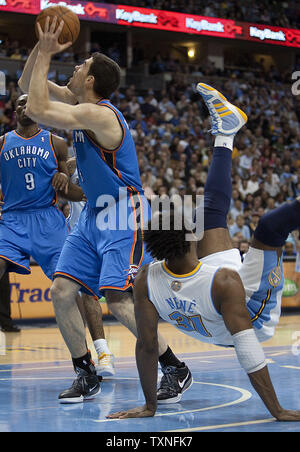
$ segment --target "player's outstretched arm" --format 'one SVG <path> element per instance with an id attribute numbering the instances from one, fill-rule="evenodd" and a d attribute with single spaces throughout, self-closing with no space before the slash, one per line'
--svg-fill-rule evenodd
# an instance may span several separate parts
<path id="1" fill-rule="evenodd" d="M 144 394 L 146 403 L 142 406 L 125 411 L 122 411 L 106 416 L 111 419 L 118 418 L 132 418 L 149 417 L 154 416 L 157 406 L 157 383 L 158 361 L 158 321 L 159 317 L 154 305 L 148 300 L 147 277 L 148 266 L 144 266 L 135 279 L 134 296 L 135 315 L 137 324 L 138 336 L 136 347 L 136 358 L 140 379 Z"/>
<path id="2" fill-rule="evenodd" d="M 28 93 L 32 72 L 38 55 L 39 47 L 38 42 L 33 49 L 28 57 L 21 76 L 18 81 L 18 85 L 24 93 Z M 58 101 L 73 105 L 76 105 L 77 101 L 73 93 L 69 90 L 67 86 L 60 86 L 48 80 L 47 82 L 50 96 L 52 99 Z"/>
<path id="3" fill-rule="evenodd" d="M 300 411 L 292 411 L 283 409 L 278 401 L 268 370 L 263 349 L 257 338 L 251 323 L 250 315 L 246 307 L 245 294 L 244 288 L 241 279 L 237 273 L 228 269 L 222 269 L 217 274 L 215 278 L 212 293 L 215 306 L 217 310 L 223 317 L 226 327 L 232 335 L 236 353 L 241 365 L 247 373 L 250 380 L 253 386 L 272 415 L 279 421 L 300 421 Z"/>
<path id="4" fill-rule="evenodd" d="M 69 105 L 65 103 L 52 101 L 50 100 L 48 84 L 48 74 L 52 55 L 65 49 L 69 44 L 59 45 L 58 38 L 63 26 L 63 20 L 55 31 L 56 19 L 50 25 L 49 20 L 46 21 L 44 33 L 39 26 L 39 49 L 35 64 L 32 71 L 26 108 L 26 115 L 35 121 L 46 125 L 52 127 L 71 130 L 82 129 L 94 132 L 96 140 L 109 150 L 114 150 L 120 145 L 123 135 L 123 131 L 116 116 L 110 109 L 103 106 L 99 106 L 91 102 L 81 103 L 77 105 Z"/>

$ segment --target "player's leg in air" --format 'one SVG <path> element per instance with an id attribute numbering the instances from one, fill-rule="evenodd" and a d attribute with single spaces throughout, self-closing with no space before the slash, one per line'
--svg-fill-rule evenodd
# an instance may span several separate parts
<path id="1" fill-rule="evenodd" d="M 300 204 L 299 199 L 268 213 L 261 218 L 253 238 L 250 249 L 241 265 L 240 258 L 238 250 L 232 249 L 232 244 L 227 227 L 227 216 L 229 209 L 232 191 L 231 172 L 231 166 L 232 158 L 231 154 L 233 139 L 239 125 L 247 122 L 244 114 L 229 103 L 222 94 L 207 85 L 201 83 L 197 86 L 210 112 L 212 119 L 212 134 L 216 136 L 215 147 L 205 189 L 204 226 L 204 237 L 198 244 L 198 257 L 207 264 L 217 265 L 230 267 L 238 271 L 245 287 L 247 307 L 250 314 L 253 326 L 260 341 L 268 340 L 273 335 L 280 316 L 281 306 L 281 298 L 284 281 L 281 255 L 283 246 L 289 234 L 300 227 Z"/>
<path id="2" fill-rule="evenodd" d="M 227 263 L 237 267 L 241 264 L 240 254 L 233 247 L 227 225 L 227 217 L 229 212 L 232 195 L 232 182 L 231 177 L 233 144 L 236 133 L 246 124 L 248 118 L 239 108 L 228 102 L 226 98 L 219 92 L 213 88 L 203 83 L 199 83 L 197 89 L 205 102 L 210 114 L 212 122 L 212 127 L 211 132 L 215 139 L 212 160 L 209 170 L 204 193 L 204 236 L 198 243 L 198 257 L 202 260 L 207 260 L 212 259 L 211 263 L 215 265 Z"/>

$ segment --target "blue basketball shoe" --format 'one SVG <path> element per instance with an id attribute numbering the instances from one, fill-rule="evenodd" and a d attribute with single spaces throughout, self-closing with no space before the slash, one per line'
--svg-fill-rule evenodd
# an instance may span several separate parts
<path id="1" fill-rule="evenodd" d="M 230 135 L 234 135 L 247 123 L 248 119 L 247 115 L 237 107 L 232 104 L 218 91 L 212 87 L 204 83 L 199 83 L 197 86 L 197 91 L 202 97 L 208 109 L 212 119 L 212 127 L 211 131 L 212 135 L 216 135 L 220 134 L 228 136 Z"/>

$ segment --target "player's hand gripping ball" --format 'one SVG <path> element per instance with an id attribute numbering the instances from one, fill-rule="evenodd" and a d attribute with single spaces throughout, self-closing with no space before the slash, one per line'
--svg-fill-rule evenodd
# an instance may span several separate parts
<path id="1" fill-rule="evenodd" d="M 53 6 L 43 10 L 36 18 L 35 27 L 35 32 L 37 37 L 39 38 L 39 34 L 37 24 L 41 26 L 42 31 L 44 31 L 47 18 L 48 16 L 50 19 L 50 25 L 53 21 L 54 17 L 58 17 L 57 18 L 56 26 L 54 30 L 55 32 L 62 20 L 64 23 L 63 27 L 58 39 L 59 44 L 65 44 L 69 42 L 73 44 L 77 40 L 80 30 L 80 22 L 78 16 L 68 8 L 63 6 Z"/>

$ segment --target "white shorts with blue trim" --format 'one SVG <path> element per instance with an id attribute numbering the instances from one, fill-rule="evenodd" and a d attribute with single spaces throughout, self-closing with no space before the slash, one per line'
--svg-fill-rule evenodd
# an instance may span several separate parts
<path id="1" fill-rule="evenodd" d="M 284 282 L 282 259 L 275 251 L 265 251 L 250 247 L 249 251 L 245 256 L 242 263 L 239 251 L 235 249 L 225 251 L 213 254 L 201 259 L 202 262 L 211 265 L 229 268 L 238 272 L 243 283 L 246 293 L 246 302 L 253 326 L 260 342 L 263 342 L 273 337 L 275 330 L 280 318 L 281 312 L 281 305 Z"/>

